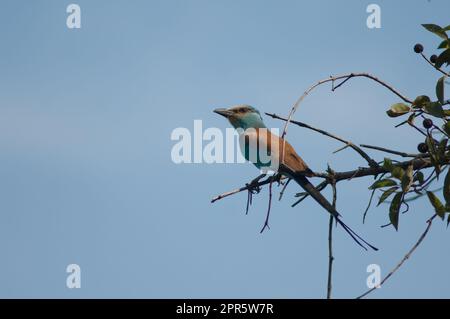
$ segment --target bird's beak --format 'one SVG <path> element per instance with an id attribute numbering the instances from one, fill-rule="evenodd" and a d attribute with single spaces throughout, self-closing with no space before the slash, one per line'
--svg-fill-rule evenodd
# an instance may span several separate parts
<path id="1" fill-rule="evenodd" d="M 214 112 L 227 118 L 231 115 L 232 115 L 232 112 L 224 108 L 217 108 L 219 109 L 215 109 Z"/>

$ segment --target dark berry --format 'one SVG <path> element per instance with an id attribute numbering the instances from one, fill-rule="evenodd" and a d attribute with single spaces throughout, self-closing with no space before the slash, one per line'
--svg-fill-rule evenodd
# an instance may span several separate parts
<path id="1" fill-rule="evenodd" d="M 418 149 L 420 153 L 426 153 L 428 151 L 428 147 L 427 144 L 423 143 L 421 143 L 418 145 Z"/>
<path id="2" fill-rule="evenodd" d="M 415 53 L 419 53 L 423 52 L 423 45 L 419 44 L 416 44 L 414 47 L 414 51 Z"/>
<path id="3" fill-rule="evenodd" d="M 423 122 L 423 127 L 427 129 L 430 129 L 433 125 L 433 121 L 430 119 L 425 119 Z"/>
<path id="4" fill-rule="evenodd" d="M 437 59 L 437 55 L 432 55 L 430 58 L 430 60 L 433 64 L 436 63 Z"/>

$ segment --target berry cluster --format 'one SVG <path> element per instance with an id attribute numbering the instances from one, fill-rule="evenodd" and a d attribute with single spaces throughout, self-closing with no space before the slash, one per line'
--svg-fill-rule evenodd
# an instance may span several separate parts
<path id="1" fill-rule="evenodd" d="M 427 153 L 428 151 L 428 146 L 425 142 L 418 144 L 418 146 L 417 148 L 420 153 Z M 433 127 L 433 121 L 430 119 L 424 119 L 422 124 L 424 128 L 428 130 L 429 129 Z"/>
<path id="2" fill-rule="evenodd" d="M 414 45 L 414 52 L 418 54 L 421 54 L 423 52 L 424 48 L 422 44 L 418 43 Z M 430 62 L 434 64 L 437 62 L 437 55 L 434 54 L 430 56 Z"/>

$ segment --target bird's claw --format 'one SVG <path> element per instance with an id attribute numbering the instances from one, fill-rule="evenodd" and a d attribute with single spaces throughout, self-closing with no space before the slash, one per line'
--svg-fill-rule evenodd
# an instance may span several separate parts
<path id="1" fill-rule="evenodd" d="M 281 174 L 277 174 L 272 177 L 272 182 L 277 182 L 278 184 L 278 186 L 283 185 L 285 184 L 282 181 L 282 176 Z"/>
<path id="2" fill-rule="evenodd" d="M 248 190 L 251 194 L 257 194 L 261 191 L 261 187 L 259 185 L 257 181 L 253 181 L 251 182 L 246 184 L 246 186 Z"/>

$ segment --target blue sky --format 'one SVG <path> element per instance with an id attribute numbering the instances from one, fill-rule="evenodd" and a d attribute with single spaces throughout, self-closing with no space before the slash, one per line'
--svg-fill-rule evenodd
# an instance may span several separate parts
<path id="1" fill-rule="evenodd" d="M 259 235 L 267 205 L 267 190 L 255 197 L 249 215 L 245 216 L 245 193 L 210 204 L 212 196 L 241 186 L 259 174 L 251 164 L 174 164 L 171 159 L 171 131 L 179 126 L 192 129 L 194 119 L 202 119 L 204 127 L 229 127 L 212 109 L 247 102 L 263 111 L 285 114 L 303 91 L 313 83 L 334 73 L 365 71 L 384 79 L 412 98 L 420 94 L 434 95 L 434 85 L 439 76 L 412 51 L 413 44 L 421 42 L 429 56 L 439 40 L 420 26 L 421 22 L 448 25 L 449 2 L 445 0 L 375 1 L 381 6 L 382 29 L 366 28 L 368 1 L 269 1 L 77 1 L 81 8 L 82 28 L 74 31 L 66 27 L 68 1 L 8 1 L 0 3 L 0 37 L 2 41 L 0 68 L 0 249 L 3 257 L 0 269 L 0 297 L 215 298 L 323 298 L 326 292 L 328 216 L 310 199 L 293 209 L 289 207 L 298 188 L 292 183 L 283 201 L 272 204 L 271 230 Z M 335 231 L 334 297 L 351 299 L 366 290 L 367 264 L 379 263 L 383 276 L 400 260 L 426 226 L 425 221 L 432 213 L 426 199 L 417 201 L 408 214 L 401 216 L 399 232 L 379 226 L 388 222 L 387 206 L 371 209 L 364 225 L 361 218 L 369 196 L 370 178 L 339 184 L 338 207 L 348 224 L 381 248 L 379 252 L 364 252 L 351 242 L 340 228 Z M 296 114 L 296 118 L 357 142 L 414 152 L 420 137 L 407 127 L 393 129 L 397 121 L 386 117 L 385 110 L 399 99 L 367 79 L 355 79 L 334 93 L 324 86 L 309 96 Z M 382 288 L 372 294 L 371 298 L 450 298 L 449 254 L 445 244 L 450 232 L 437 220 L 428 237 L 404 267 Z M 315 171 L 325 170 L 328 162 L 335 170 L 349 170 L 366 164 L 350 150 L 332 154 L 341 145 L 308 130 L 291 127 L 287 138 Z M 81 265 L 83 286 L 78 290 L 66 288 L 66 265 L 73 263 Z M 266 118 L 269 127 L 282 127 L 280 122 Z M 384 154 L 370 153 L 381 160 Z"/>

